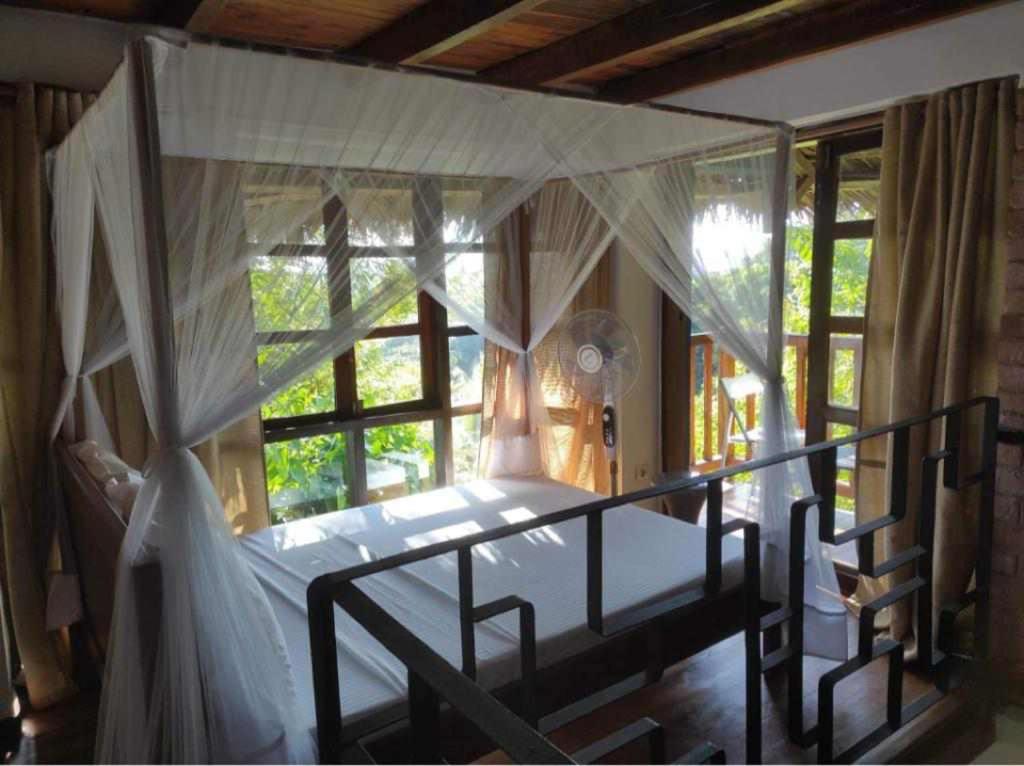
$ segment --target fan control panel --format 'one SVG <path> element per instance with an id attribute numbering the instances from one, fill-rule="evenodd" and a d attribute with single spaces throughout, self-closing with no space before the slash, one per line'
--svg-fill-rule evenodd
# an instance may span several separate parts
<path id="1" fill-rule="evenodd" d="M 610 405 L 605 405 L 602 414 L 602 424 L 603 440 L 605 447 L 610 450 L 615 448 L 616 444 L 616 428 L 614 408 Z"/>

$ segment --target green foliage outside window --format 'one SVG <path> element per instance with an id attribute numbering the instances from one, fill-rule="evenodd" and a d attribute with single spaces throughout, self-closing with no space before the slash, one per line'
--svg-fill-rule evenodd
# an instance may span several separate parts
<path id="1" fill-rule="evenodd" d="M 784 299 L 784 328 L 788 335 L 808 335 L 809 326 L 813 229 L 806 221 L 794 217 L 787 228 L 789 257 L 787 261 L 786 288 Z M 832 309 L 834 315 L 863 316 L 867 292 L 868 271 L 872 244 L 870 240 L 836 240 L 834 251 Z M 719 425 L 717 419 L 719 391 L 717 385 L 719 372 L 717 354 L 708 354 L 702 349 L 696 354 L 693 439 L 695 454 L 691 457 L 695 463 L 703 458 L 705 399 L 703 365 L 709 361 L 713 365 L 712 378 L 715 389 L 712 393 L 711 443 L 713 452 L 717 454 L 720 448 Z M 833 372 L 832 399 L 848 404 L 855 402 L 853 354 L 838 353 L 835 358 Z M 783 361 L 788 397 L 791 408 L 795 408 L 796 400 L 797 357 L 795 348 L 786 348 Z M 750 261 L 745 267 L 752 278 L 740 280 L 745 284 L 762 284 L 767 288 L 768 260 L 764 258 Z M 852 499 L 839 497 L 836 502 L 840 508 L 853 509 Z M 736 456 L 745 458 L 745 446 L 736 446 Z M 747 370 L 737 361 L 735 374 L 741 374 Z M 760 399 L 755 414 L 759 417 Z M 744 405 L 740 402 L 739 409 L 744 412 Z"/>
<path id="2" fill-rule="evenodd" d="M 346 507 L 352 504 L 347 441 L 343 433 L 267 444 L 265 451 L 267 487 L 275 523 Z M 324 258 L 276 256 L 262 259 L 250 275 L 258 331 L 266 332 L 325 329 L 329 325 L 326 262 Z M 355 348 L 358 393 L 364 409 L 422 398 L 419 335 L 359 341 Z M 416 461 L 431 466 L 431 484 L 435 465 L 433 429 L 415 422 L 370 429 L 365 432 L 366 460 L 408 468 Z M 333 361 L 327 360 L 312 372 L 283 389 L 261 409 L 264 419 L 333 411 L 335 404 Z M 462 404 L 480 400 L 482 385 L 482 340 L 477 336 L 454 338 L 449 345 L 453 392 L 458 392 Z M 408 266 L 398 258 L 359 258 L 350 271 L 351 291 L 356 309 L 376 299 L 382 286 L 406 275 Z M 473 478 L 480 424 L 478 417 L 471 423 L 461 417 L 455 455 L 458 480 Z M 415 324 L 418 320 L 418 295 L 410 292 L 384 314 L 377 325 Z M 275 365 L 275 355 L 285 359 L 296 350 L 289 344 L 261 346 L 258 362 L 262 365 Z M 403 489 L 394 489 L 391 494 L 413 491 L 421 487 L 420 478 L 410 473 Z"/>

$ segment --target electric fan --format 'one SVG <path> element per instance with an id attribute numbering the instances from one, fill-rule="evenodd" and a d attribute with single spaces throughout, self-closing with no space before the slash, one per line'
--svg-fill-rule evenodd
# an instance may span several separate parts
<path id="1" fill-rule="evenodd" d="M 615 401 L 627 395 L 637 380 L 640 366 L 640 355 L 638 343 L 633 333 L 617 315 L 603 310 L 587 310 L 577 314 L 566 324 L 559 338 L 558 350 L 561 369 L 571 387 L 585 400 L 602 405 L 602 431 L 606 454 L 610 467 L 612 496 L 618 493 L 618 467 L 616 457 L 617 430 L 615 408 Z"/>

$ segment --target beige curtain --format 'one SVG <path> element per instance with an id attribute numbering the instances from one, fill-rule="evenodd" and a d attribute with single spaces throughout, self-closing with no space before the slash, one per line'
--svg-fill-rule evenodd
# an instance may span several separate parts
<path id="1" fill-rule="evenodd" d="M 53 284 L 49 229 L 49 208 L 43 164 L 45 150 L 59 141 L 81 114 L 85 103 L 81 94 L 21 84 L 12 103 L 0 103 L 0 305 L 0 508 L 3 518 L 6 585 L 14 633 L 32 705 L 44 708 L 75 691 L 67 671 L 66 645 L 60 632 L 47 633 L 45 622 L 45 599 L 48 572 L 60 563 L 54 557 L 52 506 L 45 501 L 45 473 L 48 426 L 56 407 L 62 374 L 57 327 L 53 307 Z"/>
<path id="2" fill-rule="evenodd" d="M 534 350 L 531 357 L 550 420 L 551 434 L 544 433 L 529 449 L 541 452 L 535 456 L 544 471 L 554 479 L 579 487 L 606 494 L 610 491 L 609 468 L 603 447 L 601 416 L 602 405 L 584 401 L 566 382 L 559 366 L 557 346 L 560 324 L 579 311 L 591 308 L 609 308 L 611 300 L 610 277 L 610 255 L 606 253 L 571 302 L 560 322 Z M 483 406 L 479 466 L 485 476 L 501 442 L 528 435 L 535 427 L 530 423 L 528 397 L 537 392 L 524 390 L 522 356 L 487 341 L 485 345 Z M 524 337 L 522 304 L 523 292 L 519 256 L 528 257 L 528 222 L 520 208 L 487 240 L 486 247 L 497 256 L 488 259 L 486 279 L 497 288 L 486 290 L 488 319 L 511 337 Z M 522 468 L 528 470 L 532 467 L 524 460 Z"/>
<path id="3" fill-rule="evenodd" d="M 974 396 L 997 393 L 997 340 L 1001 313 L 1006 241 L 1006 216 L 1014 131 L 1015 81 L 1004 79 L 965 86 L 887 110 L 884 122 L 881 181 L 875 248 L 869 280 L 860 418 L 861 429 L 921 414 Z M 936 525 L 935 609 L 961 595 L 972 579 L 978 497 L 977 487 L 963 494 L 939 489 Z M 942 423 L 912 429 L 907 519 L 876 536 L 878 561 L 913 545 L 920 492 L 920 467 L 923 456 L 942 447 Z M 887 513 L 889 445 L 880 440 L 862 442 L 859 456 L 856 506 L 859 524 Z M 895 638 L 909 638 L 912 633 L 912 606 L 904 601 L 890 611 L 890 629 Z M 866 580 L 856 596 L 863 603 L 878 587 Z M 884 583 L 886 588 L 911 574 L 906 566 Z M 977 470 L 977 456 L 968 453 L 962 469 Z M 978 442 L 965 436 L 965 447 Z"/>

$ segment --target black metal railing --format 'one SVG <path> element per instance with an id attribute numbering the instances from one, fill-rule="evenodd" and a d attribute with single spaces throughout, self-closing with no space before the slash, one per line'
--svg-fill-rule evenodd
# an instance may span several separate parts
<path id="1" fill-rule="evenodd" d="M 472 547 L 586 516 L 586 578 L 588 627 L 605 638 L 648 626 L 663 618 L 691 614 L 722 596 L 722 537 L 740 531 L 744 540 L 743 624 L 746 670 L 746 762 L 761 761 L 761 673 L 784 665 L 788 678 L 788 728 L 791 739 L 806 748 L 817 744 L 819 761 L 833 761 L 834 685 L 878 658 L 889 657 L 887 722 L 838 756 L 839 760 L 855 758 L 932 705 L 946 689 L 944 665 L 949 656 L 926 639 L 921 657 L 923 666 L 937 676 L 935 691 L 902 707 L 903 644 L 874 638 L 874 615 L 884 607 L 918 594 L 918 635 L 931 637 L 932 557 L 938 463 L 943 463 L 943 486 L 957 491 L 978 483 L 982 486 L 978 536 L 978 559 L 974 589 L 956 604 L 945 605 L 940 618 L 939 648 L 951 645 L 946 634 L 958 612 L 974 604 L 976 624 L 975 657 L 986 658 L 995 471 L 999 400 L 984 396 L 897 423 L 695 477 L 687 476 L 616 497 L 600 499 L 505 526 L 403 552 L 317 577 L 308 587 L 307 598 L 319 747 L 322 762 L 338 762 L 358 738 L 344 733 L 335 640 L 335 603 L 343 609 L 407 666 L 409 673 L 409 719 L 416 762 L 440 761 L 439 709 L 442 699 L 482 731 L 494 745 L 519 762 L 570 762 L 570 757 L 557 749 L 538 731 L 534 691 L 536 643 L 533 605 L 513 594 L 483 606 L 473 603 Z M 701 586 L 609 619 L 603 612 L 603 514 L 610 509 L 699 486 L 707 485 L 705 580 Z M 804 548 L 807 514 L 817 509 L 821 541 L 833 545 L 856 540 L 861 557 L 860 572 L 874 578 L 914 564 L 916 574 L 862 609 L 857 656 L 825 674 L 819 681 L 818 722 L 804 730 L 802 705 Z M 760 593 L 760 537 L 758 525 L 744 519 L 722 523 L 722 484 L 729 477 L 804 458 L 811 460 L 815 494 L 792 503 L 790 521 L 789 602 L 764 615 Z M 457 670 L 354 586 L 355 580 L 452 552 L 458 555 L 462 668 Z M 893 433 L 889 515 L 841 533 L 835 531 L 835 457 L 840 447 Z M 519 716 L 476 683 L 474 624 L 511 610 L 519 610 L 522 679 Z M 927 457 L 922 466 L 923 487 L 916 544 L 885 562 L 874 563 L 873 534 L 906 518 L 910 428 L 942 418 L 945 426 L 945 449 Z M 961 480 L 959 476 L 963 414 L 974 409 L 982 410 L 981 470 Z M 614 743 L 628 738 L 629 731 L 654 731 L 638 721 L 606 739 Z M 719 749 L 708 746 L 686 758 L 720 758 Z M 761 658 L 760 634 L 766 633 L 766 657 Z M 783 626 L 789 641 L 782 643 Z"/>

